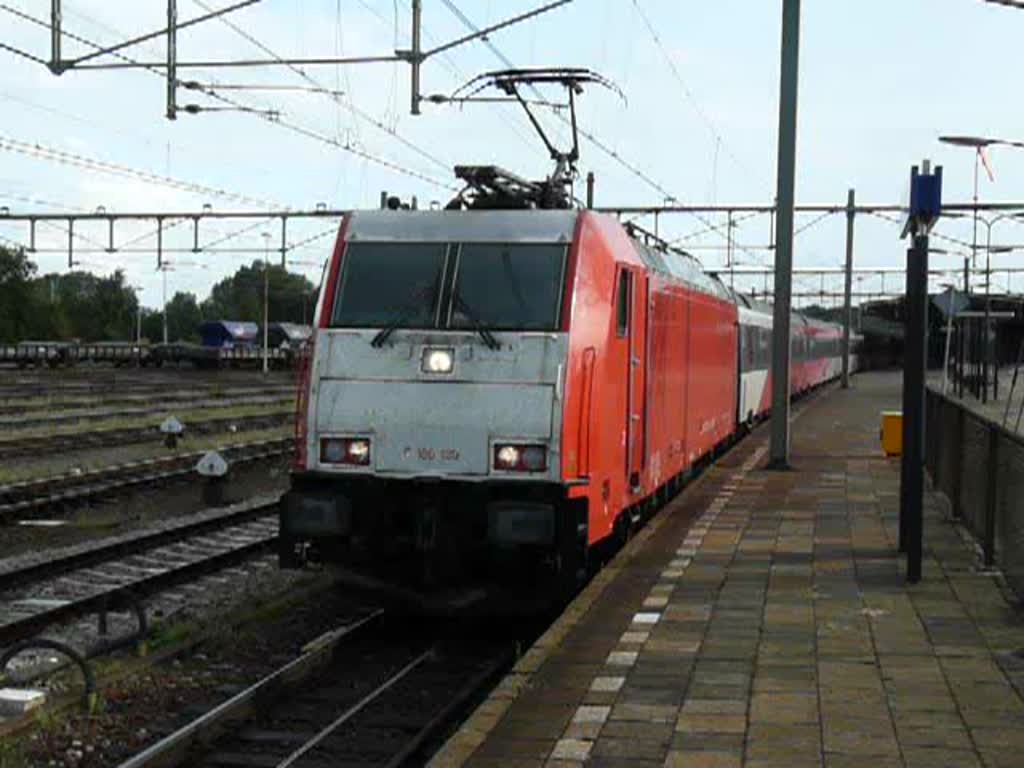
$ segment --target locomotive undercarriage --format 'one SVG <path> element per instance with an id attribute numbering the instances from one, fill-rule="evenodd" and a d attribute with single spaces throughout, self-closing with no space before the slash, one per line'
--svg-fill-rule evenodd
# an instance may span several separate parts
<path id="1" fill-rule="evenodd" d="M 585 577 L 587 548 L 587 512 L 585 502 L 567 499 L 564 486 L 550 483 L 467 482 L 368 478 L 339 478 L 312 474 L 293 477 L 292 490 L 282 498 L 279 555 L 283 568 L 301 568 L 307 563 L 335 566 L 386 583 L 427 592 L 484 586 L 547 594 L 571 594 Z"/>

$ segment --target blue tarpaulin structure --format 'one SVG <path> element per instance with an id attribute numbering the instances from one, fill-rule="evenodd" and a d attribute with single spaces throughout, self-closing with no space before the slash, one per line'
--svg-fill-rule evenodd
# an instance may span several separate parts
<path id="1" fill-rule="evenodd" d="M 206 321 L 200 325 L 199 331 L 204 347 L 231 348 L 253 346 L 257 346 L 259 327 L 257 323 L 250 322 L 220 320 L 222 321 Z"/>

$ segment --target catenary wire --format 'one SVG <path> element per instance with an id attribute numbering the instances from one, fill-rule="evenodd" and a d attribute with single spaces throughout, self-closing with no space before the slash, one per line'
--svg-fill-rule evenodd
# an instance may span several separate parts
<path id="1" fill-rule="evenodd" d="M 446 170 L 450 169 L 451 165 L 401 135 L 397 131 L 358 107 L 348 99 L 345 99 L 338 95 L 329 93 L 327 95 L 358 118 L 367 122 L 390 136 L 422 157 Z M 259 39 L 226 17 L 218 17 L 219 21 L 262 52 L 276 60 L 281 61 L 282 57 Z M 327 91 L 325 86 L 298 66 L 289 63 L 286 67 L 314 87 Z M 215 9 L 202 0 L 191 0 L 199 7 L 209 12 Z"/>
<path id="2" fill-rule="evenodd" d="M 724 149 L 725 153 L 739 169 L 746 173 L 752 173 L 749 167 L 741 161 L 725 142 L 723 135 L 714 121 L 701 106 L 686 82 L 652 22 L 638 0 L 631 0 L 633 6 L 654 42 L 668 64 L 670 70 L 692 108 L 708 129 L 713 139 L 717 141 L 716 152 L 720 148 Z"/>
<path id="3" fill-rule="evenodd" d="M 578 132 L 596 147 L 669 201 L 678 202 L 678 197 L 674 195 L 662 184 L 627 160 L 616 150 L 610 147 L 600 140 L 592 133 L 581 127 L 577 127 Z M 443 4 L 472 32 L 479 32 L 480 28 L 451 0 L 442 0 Z M 489 39 L 485 37 L 480 40 L 500 60 L 509 68 L 516 69 L 515 64 Z M 705 217 L 693 212 L 687 212 L 721 237 L 728 239 L 728 235 L 721 228 Z M 745 248 L 740 248 L 753 258 L 762 260 L 761 256 Z M 530 86 L 536 97 L 541 95 L 536 87 Z M 561 121 L 568 122 L 564 116 L 557 115 Z"/>
<path id="4" fill-rule="evenodd" d="M 207 93 L 212 97 L 237 109 L 255 114 L 264 121 L 281 126 L 293 132 L 313 139 L 358 156 L 399 173 L 421 179 L 435 186 L 450 189 L 455 189 L 450 185 L 389 160 L 357 148 L 346 142 L 341 142 L 285 120 L 261 113 L 250 106 L 233 99 Z M 4 3 L 0 3 L 0 9 L 30 23 L 49 29 L 50 25 L 46 21 Z M 62 30 L 62 35 L 98 50 L 104 48 L 100 44 L 76 34 Z M 112 52 L 111 55 L 120 60 L 134 64 L 141 63 L 118 52 Z M 144 66 L 141 67 L 165 80 L 165 75 L 157 68 Z"/>

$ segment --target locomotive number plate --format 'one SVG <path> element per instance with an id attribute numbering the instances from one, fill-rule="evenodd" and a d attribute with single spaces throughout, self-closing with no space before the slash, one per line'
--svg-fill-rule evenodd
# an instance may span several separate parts
<path id="1" fill-rule="evenodd" d="M 422 447 L 417 449 L 417 455 L 420 461 L 429 462 L 439 461 L 446 462 L 458 461 L 460 457 L 459 451 L 455 449 L 438 449 Z"/>

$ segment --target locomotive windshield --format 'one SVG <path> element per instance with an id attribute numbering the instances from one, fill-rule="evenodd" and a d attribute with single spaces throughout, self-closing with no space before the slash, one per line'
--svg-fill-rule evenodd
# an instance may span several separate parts
<path id="1" fill-rule="evenodd" d="M 370 243 L 352 243 L 346 249 L 341 283 L 332 321 L 334 327 L 382 327 L 394 324 L 404 327 L 428 328 L 434 326 L 447 253 L 446 244 Z"/>
<path id="2" fill-rule="evenodd" d="M 560 245 L 520 245 L 464 244 L 460 251 L 448 328 L 470 328 L 478 325 L 497 330 L 551 331 L 557 329 L 566 249 Z"/>
<path id="3" fill-rule="evenodd" d="M 447 244 L 358 242 L 348 244 L 331 325 L 337 327 L 501 330 L 518 331 L 550 331 L 558 329 L 567 247 L 560 244 Z"/>

